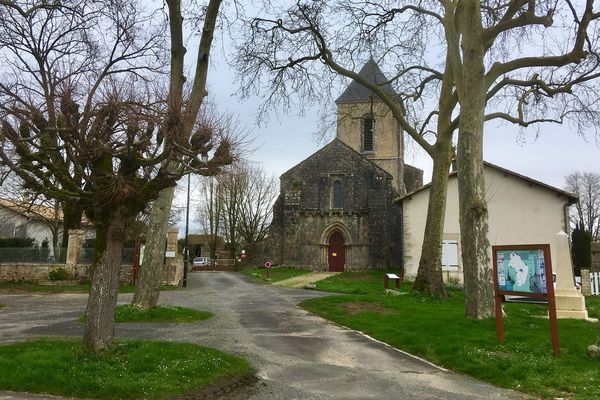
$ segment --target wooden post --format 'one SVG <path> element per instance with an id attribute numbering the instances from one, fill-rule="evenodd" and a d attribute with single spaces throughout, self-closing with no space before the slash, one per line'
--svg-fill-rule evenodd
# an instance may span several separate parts
<path id="1" fill-rule="evenodd" d="M 504 339 L 503 325 L 502 302 L 503 296 L 496 293 L 495 296 L 495 310 L 496 322 L 497 338 L 500 343 L 504 343 L 505 337 Z"/>

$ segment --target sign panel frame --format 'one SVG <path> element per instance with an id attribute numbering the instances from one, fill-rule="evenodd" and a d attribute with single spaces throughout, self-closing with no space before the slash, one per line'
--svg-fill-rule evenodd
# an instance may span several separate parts
<path id="1" fill-rule="evenodd" d="M 499 342 L 504 343 L 502 303 L 507 295 L 546 300 L 548 305 L 552 346 L 555 355 L 559 354 L 559 342 L 554 291 L 551 256 L 549 244 L 518 244 L 516 245 L 506 245 L 492 246 L 495 307 L 497 335 Z M 539 282 L 531 283 L 539 270 L 544 270 L 544 278 Z M 522 255 L 532 255 L 534 265 L 524 263 Z M 538 287 L 545 290 L 536 291 L 530 288 L 545 281 L 545 288 Z M 510 279 L 514 285 L 506 284 Z M 532 275 L 530 269 L 533 265 L 534 270 Z M 515 290 L 515 286 L 523 290 Z M 506 259 L 507 253 L 509 258 L 508 263 Z M 518 275 L 515 280 L 514 275 Z"/>

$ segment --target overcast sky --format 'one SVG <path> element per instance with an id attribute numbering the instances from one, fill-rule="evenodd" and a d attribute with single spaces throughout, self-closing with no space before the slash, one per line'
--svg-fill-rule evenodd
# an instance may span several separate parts
<path id="1" fill-rule="evenodd" d="M 593 171 L 600 172 L 600 149 L 593 131 L 588 132 L 586 137 L 579 136 L 567 126 L 547 124 L 536 129 L 531 128 L 521 133 L 517 126 L 506 123 L 502 124 L 491 122 L 485 126 L 484 160 L 563 189 L 565 175 L 575 171 Z M 305 116 L 287 115 L 281 110 L 273 110 L 267 122 L 257 126 L 256 115 L 262 100 L 255 98 L 243 102 L 235 93 L 237 89 L 234 82 L 234 74 L 222 57 L 214 57 L 209 77 L 210 92 L 221 110 L 226 110 L 236 113 L 242 122 L 252 130 L 259 149 L 248 157 L 252 160 L 262 163 L 266 171 L 274 173 L 278 176 L 319 149 L 323 145 L 315 142 L 313 134 L 320 130 L 318 113 L 315 109 L 307 110 Z M 416 146 L 407 145 L 406 159 L 408 163 L 425 170 L 425 182 L 429 181 L 431 173 L 431 162 L 428 156 Z M 338 94 L 346 88 L 341 86 Z"/>
<path id="2" fill-rule="evenodd" d="M 217 35 L 212 55 L 208 81 L 209 95 L 216 104 L 219 111 L 233 113 L 245 127 L 251 130 L 257 150 L 247 156 L 249 160 L 262 164 L 266 172 L 278 176 L 303 160 L 322 147 L 324 143 L 317 143 L 314 139 L 314 133 L 322 131 L 317 110 L 309 109 L 301 116 L 275 109 L 270 112 L 266 121 L 257 125 L 257 114 L 261 105 L 261 99 L 257 98 L 242 101 L 236 93 L 238 89 L 235 82 L 235 75 L 224 54 L 228 46 L 221 41 L 228 41 L 221 35 Z M 580 136 L 570 127 L 549 124 L 521 131 L 516 126 L 506 123 L 501 124 L 493 121 L 485 126 L 484 159 L 500 166 L 562 189 L 565 185 L 565 175 L 575 171 L 591 171 L 600 172 L 600 148 L 594 131 L 587 132 L 586 136 Z M 406 162 L 424 170 L 424 179 L 426 184 L 431 178 L 431 162 L 428 156 L 416 146 L 409 143 L 405 154 Z M 180 206 L 185 206 L 183 191 L 179 190 L 177 202 Z M 188 45 L 190 55 L 195 55 L 195 45 L 191 41 Z M 340 85 L 336 97 L 345 89 L 346 85 Z M 201 182 L 192 182 L 192 192 L 198 186 Z M 184 187 L 187 181 L 183 178 L 179 185 Z M 192 195 L 192 208 L 196 201 Z"/>

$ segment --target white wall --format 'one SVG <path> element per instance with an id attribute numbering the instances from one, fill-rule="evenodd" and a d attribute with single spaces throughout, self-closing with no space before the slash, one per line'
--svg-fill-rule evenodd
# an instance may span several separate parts
<path id="1" fill-rule="evenodd" d="M 560 193 L 491 167 L 485 167 L 486 192 L 489 211 L 489 240 L 491 245 L 532 244 L 551 244 L 551 256 L 554 261 L 554 241 L 557 233 L 565 228 L 565 216 L 564 207 L 568 201 L 567 197 Z M 423 238 L 429 193 L 429 189 L 424 189 L 403 200 L 404 216 L 404 263 L 407 277 L 416 276 Z M 461 246 L 459 232 L 458 195 L 456 174 L 449 179 L 444 231 L 444 239 L 458 239 L 458 248 L 460 253 Z M 462 280 L 462 263 L 459 256 L 459 271 L 458 278 Z"/>

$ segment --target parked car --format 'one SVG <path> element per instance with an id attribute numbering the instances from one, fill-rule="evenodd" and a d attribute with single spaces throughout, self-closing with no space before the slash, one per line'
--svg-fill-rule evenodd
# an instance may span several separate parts
<path id="1" fill-rule="evenodd" d="M 196 257 L 194 258 L 192 263 L 193 265 L 193 267 L 206 267 L 210 265 L 211 264 L 211 260 L 210 257 L 206 257 L 202 256 L 203 257 Z"/>

